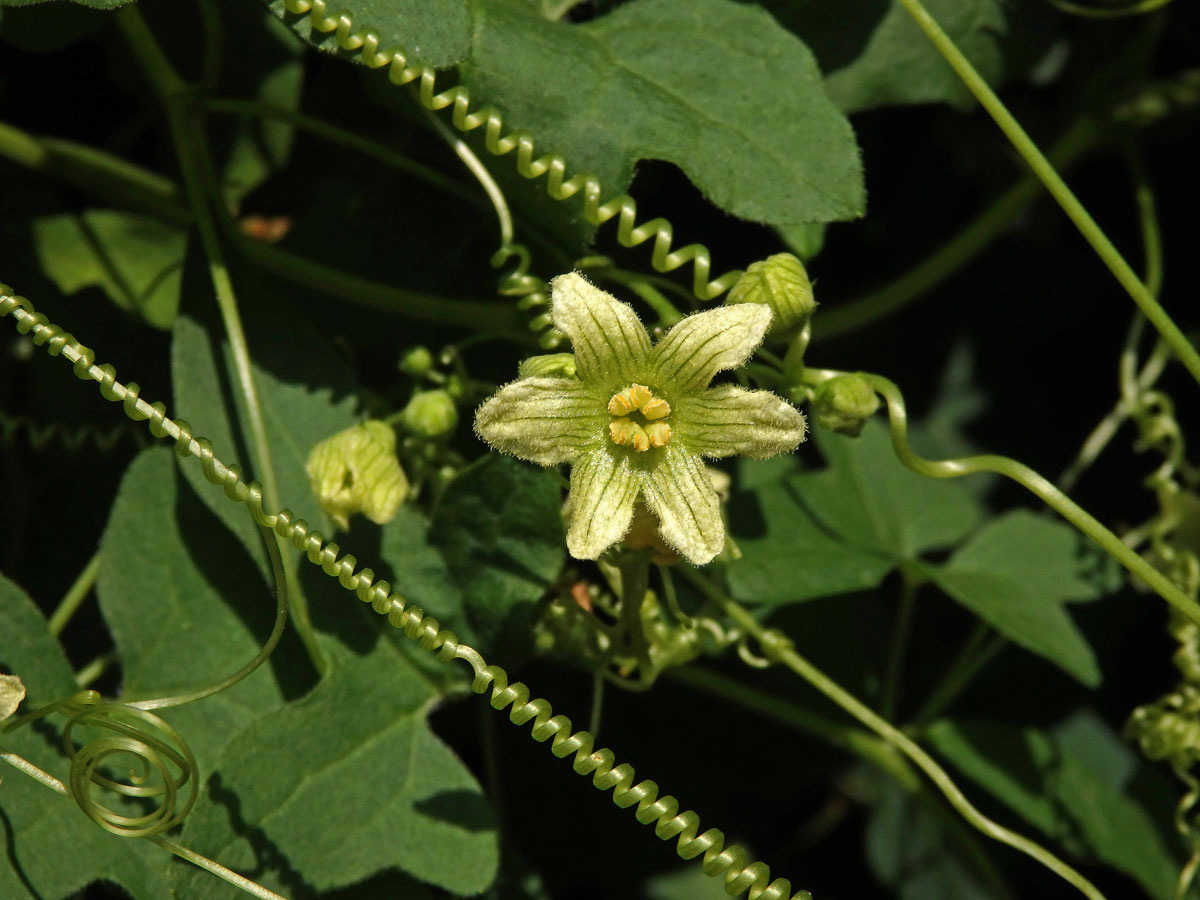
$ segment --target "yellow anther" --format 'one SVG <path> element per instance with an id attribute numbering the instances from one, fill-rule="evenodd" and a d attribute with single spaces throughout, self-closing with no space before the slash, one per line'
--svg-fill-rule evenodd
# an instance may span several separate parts
<path id="1" fill-rule="evenodd" d="M 613 420 L 609 425 L 611 440 L 618 445 L 622 445 L 626 443 L 628 439 L 628 434 L 627 427 L 633 424 L 629 419 L 621 417 Z"/>
<path id="2" fill-rule="evenodd" d="M 624 416 L 635 409 L 627 396 L 629 390 L 627 390 L 614 395 L 610 400 L 607 407 L 607 411 L 614 416 Z"/>
<path id="3" fill-rule="evenodd" d="M 661 447 L 667 444 L 671 435 L 671 430 L 670 425 L 664 422 L 654 422 L 647 425 L 644 430 L 650 446 L 656 447 Z"/>
<path id="4" fill-rule="evenodd" d="M 612 396 L 607 407 L 609 413 L 616 418 L 609 424 L 610 437 L 617 445 L 630 445 L 636 452 L 646 452 L 652 447 L 662 447 L 670 440 L 671 428 L 663 421 L 670 413 L 670 406 L 666 401 L 656 397 L 647 386 L 634 384 Z"/>
<path id="5" fill-rule="evenodd" d="M 671 410 L 669 404 L 664 400 L 660 398 L 653 398 L 641 405 L 640 410 L 643 416 L 648 420 L 655 420 L 662 419 L 668 416 Z"/>

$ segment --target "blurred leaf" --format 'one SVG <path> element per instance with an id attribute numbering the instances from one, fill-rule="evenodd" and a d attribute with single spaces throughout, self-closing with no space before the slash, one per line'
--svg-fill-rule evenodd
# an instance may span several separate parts
<path id="1" fill-rule="evenodd" d="M 156 328 L 170 329 L 179 308 L 180 282 L 186 238 L 182 231 L 153 218 L 114 210 L 93 209 L 77 215 L 67 213 L 33 220 L 33 233 L 41 268 L 64 294 L 71 294 L 86 287 L 99 286 L 118 307 L 134 314 Z"/>
<path id="2" fill-rule="evenodd" d="M 560 571 L 565 559 L 565 540 L 561 514 L 562 499 L 558 484 L 550 473 L 498 454 L 489 454 L 459 473 L 439 498 L 430 522 L 430 535 L 463 595 L 466 620 L 483 650 L 493 647 L 503 636 L 519 644 L 529 639 L 527 625 L 534 606 Z"/>
<path id="3" fill-rule="evenodd" d="M 436 68 L 446 68 L 464 59 L 469 51 L 471 36 L 471 19 L 468 0 L 349 0 L 338 5 L 338 11 L 348 13 L 359 32 L 372 31 L 380 37 L 380 50 L 396 47 L 406 54 L 409 64 L 423 62 Z M 269 0 L 269 10 L 290 25 L 298 35 L 319 49 L 333 53 L 339 52 L 335 31 L 325 32 L 312 30 L 308 15 L 299 16 L 286 13 L 283 0 Z M 357 59 L 359 53 L 355 51 L 347 55 Z"/>
<path id="4" fill-rule="evenodd" d="M 1074 529 L 1024 510 L 1013 510 L 986 525 L 943 566 L 927 569 L 940 588 L 1017 644 L 1052 661 L 1091 688 L 1099 684 L 1102 677 L 1094 653 L 1062 605 L 1067 602 L 1094 599 L 1118 587 L 1121 579 L 1111 560 L 1090 546 Z"/>
<path id="5" fill-rule="evenodd" d="M 102 561 L 97 588 L 100 604 L 123 663 L 123 694 L 138 698 L 182 693 L 219 681 L 239 669 L 255 655 L 268 636 L 274 619 L 275 598 L 245 551 L 179 479 L 170 449 L 160 447 L 144 450 L 129 467 L 116 498 L 101 545 Z M 271 665 L 265 665 L 242 682 L 205 700 L 169 710 L 163 714 L 187 739 L 203 771 L 208 771 L 228 737 L 257 717 L 283 704 L 280 689 L 271 676 Z"/>
<path id="6" fill-rule="evenodd" d="M 230 740 L 194 814 L 185 822 L 184 843 L 289 896 L 305 896 L 358 882 L 383 869 L 397 867 L 419 879 L 461 895 L 477 894 L 493 881 L 498 862 L 495 827 L 489 806 L 469 770 L 428 728 L 425 717 L 441 695 L 390 641 L 377 641 L 367 653 L 357 654 L 327 642 L 334 668 L 309 695 L 255 721 Z M 177 866 L 174 881 L 184 897 L 203 897 L 211 875 Z"/>
<path id="7" fill-rule="evenodd" d="M 236 52 L 229 54 L 222 69 L 220 87 L 223 95 L 244 98 L 274 110 L 295 111 L 299 105 L 303 83 L 302 44 L 288 28 L 256 4 L 229 4 L 223 12 L 225 27 L 237 40 Z M 263 115 L 232 118 L 232 129 L 222 135 L 224 139 L 217 154 L 224 162 L 222 183 L 228 205 L 236 210 L 245 196 L 267 178 L 285 165 L 290 155 L 295 129 L 286 121 Z"/>
<path id="8" fill-rule="evenodd" d="M 961 841 L 954 840 L 945 822 L 933 807 L 925 804 L 920 796 L 909 793 L 894 782 L 872 773 L 870 780 L 874 797 L 866 831 L 866 855 L 872 870 L 881 881 L 895 888 L 901 900 L 991 900 L 997 895 L 964 860 L 960 854 Z"/>
<path id="9" fill-rule="evenodd" d="M 438 548 L 433 545 L 429 537 L 430 522 L 413 506 L 402 506 L 393 520 L 381 526 L 380 558 L 391 567 L 392 573 L 389 580 L 406 598 L 443 623 L 449 623 L 461 615 L 463 602 L 462 594 Z"/>
<path id="10" fill-rule="evenodd" d="M 160 900 L 169 894 L 165 878 L 173 857 L 153 844 L 109 834 L 83 815 L 72 800 L 49 789 L 7 765 L 0 765 L 0 839 L 5 855 L 0 867 L 0 896 L 8 900 L 62 900 L 96 881 L 107 881 L 125 888 L 136 900 Z M 72 695 L 78 690 L 69 664 L 38 610 L 19 587 L 0 575 L 0 671 L 19 674 L 29 692 L 23 710 L 29 711 Z M 0 735 L 0 746 L 65 781 L 69 770 L 58 739 L 61 717 L 53 716 Z"/>
<path id="11" fill-rule="evenodd" d="M 803 488 L 811 473 L 790 478 L 732 498 L 729 507 L 730 526 L 743 557 L 727 564 L 727 572 L 730 589 L 734 597 L 748 603 L 783 604 L 867 589 L 878 585 L 895 564 L 891 557 L 846 542 L 822 527 L 805 504 Z"/>
<path id="12" fill-rule="evenodd" d="M 997 722 L 937 722 L 927 728 L 924 736 L 936 750 L 962 772 L 1027 821 L 1052 838 L 1075 835 L 1097 859 L 1131 876 L 1155 898 L 1167 900 L 1173 896 L 1179 866 L 1145 809 L 1124 791 L 1124 782 L 1112 780 L 1110 767 L 1093 768 L 1094 760 L 1130 753 L 1111 730 L 1093 717 L 1064 730 L 1060 739 L 1036 730 Z"/>
<path id="13" fill-rule="evenodd" d="M 849 124 L 827 99 L 809 49 L 759 9 L 726 0 L 639 0 L 581 26 L 548 21 L 524 2 L 492 0 L 474 5 L 476 37 L 469 61 L 462 66 L 463 81 L 480 101 L 503 109 L 507 127 L 528 129 L 540 150 L 563 153 L 571 173 L 590 172 L 599 177 L 603 201 L 627 188 L 639 159 L 661 159 L 677 164 L 712 203 L 739 217 L 776 224 L 852 219 L 863 214 L 865 201 L 858 150 Z"/>
<path id="14" fill-rule="evenodd" d="M 1047 792 L 1051 771 L 1056 764 L 1058 750 L 1051 738 L 1037 729 L 990 721 L 954 722 L 942 720 L 928 726 L 923 734 L 937 751 L 963 773 L 1043 833 L 1060 840 L 1069 830 L 1059 805 Z"/>
<path id="15" fill-rule="evenodd" d="M 814 432 L 814 438 L 828 464 L 826 469 L 807 477 L 797 490 L 820 523 L 848 542 L 890 556 L 897 561 L 915 559 L 922 552 L 952 545 L 967 535 L 980 519 L 980 505 L 957 483 L 925 477 L 905 468 L 895 456 L 886 427 L 878 421 L 869 421 L 857 440 L 823 431 Z"/>
<path id="16" fill-rule="evenodd" d="M 828 94 L 843 111 L 852 112 L 883 105 L 942 102 L 964 107 L 972 102 L 970 93 L 898 0 L 811 0 L 802 4 L 783 0 L 768 0 L 766 5 L 812 48 L 822 69 Z M 1004 60 L 1001 42 L 1008 28 L 1001 0 L 924 0 L 931 15 L 988 82 L 996 83 L 1004 71 Z"/>
<path id="17" fill-rule="evenodd" d="M 908 470 L 896 459 L 883 425 L 871 421 L 858 439 L 818 431 L 814 434 L 828 467 L 772 480 L 761 473 L 755 476 L 763 487 L 730 501 L 731 528 L 743 557 L 728 564 L 729 585 L 735 597 L 746 602 L 782 604 L 875 587 L 896 564 L 918 560 L 922 552 L 955 543 L 969 532 L 981 514 L 977 503 L 958 485 L 923 477 Z"/>
<path id="18" fill-rule="evenodd" d="M 71 3 L 32 1 L 38 5 L 21 4 L 0 0 L 0 39 L 6 44 L 29 53 L 52 53 L 70 47 L 108 24 L 110 17 L 105 11 Z"/>
<path id="19" fill-rule="evenodd" d="M 722 878 L 706 875 L 701 867 L 696 865 L 686 865 L 649 878 L 645 885 L 645 900 L 727 900 L 729 895 L 725 892 Z"/>
<path id="20" fill-rule="evenodd" d="M 252 367 L 280 495 L 280 502 L 327 535 L 331 526 L 311 490 L 305 464 L 312 446 L 355 423 L 354 383 L 346 363 L 337 355 L 327 337 L 277 296 L 278 286 L 249 271 L 234 272 L 234 284 L 252 358 Z M 185 266 L 184 282 L 188 300 L 174 327 L 171 362 L 176 414 L 187 420 L 197 433 L 211 439 L 217 456 L 228 464 L 239 463 L 246 478 L 260 478 L 251 446 L 249 422 L 236 370 L 199 245 L 193 242 Z M 243 506 L 228 500 L 220 489 L 208 483 L 195 460 L 182 462 L 182 470 L 198 495 L 239 538 L 255 559 L 265 566 L 257 530 Z M 286 340 L 279 339 L 282 324 L 286 323 Z"/>

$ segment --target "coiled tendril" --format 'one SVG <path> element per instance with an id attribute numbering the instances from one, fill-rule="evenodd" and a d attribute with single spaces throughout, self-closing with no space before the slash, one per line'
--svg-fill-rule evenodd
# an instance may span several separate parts
<path id="1" fill-rule="evenodd" d="M 198 764 L 183 737 L 161 718 L 132 704 L 104 701 L 97 691 L 88 690 L 27 714 L 4 726 L 6 731 L 55 712 L 68 716 L 62 732 L 63 747 L 71 762 L 68 780 L 69 793 L 85 814 L 105 830 L 126 837 L 146 837 L 164 833 L 181 823 L 198 797 Z M 130 800 L 149 800 L 154 804 L 151 811 L 135 814 L 104 805 L 96 798 L 93 785 Z M 127 780 L 118 780 L 105 774 L 105 764 L 131 762 Z M 76 729 L 98 729 L 109 734 L 90 738 L 77 747 L 72 735 Z"/>
<path id="2" fill-rule="evenodd" d="M 145 421 L 154 436 L 172 438 L 179 457 L 197 456 L 206 479 L 223 489 L 227 497 L 247 506 L 257 523 L 272 530 L 338 582 L 441 661 L 464 660 L 473 670 L 472 690 L 480 694 L 491 691 L 490 702 L 495 710 L 509 709 L 509 720 L 517 726 L 532 722 L 530 734 L 538 742 L 550 741 L 550 750 L 559 759 L 573 755 L 572 767 L 579 775 L 590 775 L 597 790 L 612 791 L 613 803 L 622 808 L 634 807 L 638 822 L 651 826 L 662 841 L 676 839 L 676 851 L 682 859 L 701 858 L 702 869 L 708 876 L 723 876 L 726 890 L 731 896 L 747 892 L 749 900 L 813 900 L 808 890 L 792 894 L 788 879 L 771 880 L 769 866 L 750 859 L 740 845 L 726 846 L 724 833 L 714 827 L 701 832 L 699 816 L 692 810 L 681 810 L 678 800 L 671 795 L 659 796 L 659 786 L 653 780 L 636 781 L 633 766 L 616 763 L 611 749 L 595 749 L 595 737 L 586 731 L 573 732 L 570 718 L 554 714 L 549 701 L 530 698 L 529 688 L 521 682 L 510 683 L 504 668 L 488 664 L 477 650 L 458 641 L 457 636 L 419 608 L 412 606 L 369 568 L 358 569 L 358 561 L 286 508 L 273 514 L 264 510 L 261 485 L 243 480 L 238 467 L 218 460 L 210 441 L 193 433 L 187 421 L 168 418 L 164 403 L 142 400 L 138 384 L 118 382 L 113 365 L 96 365 L 93 351 L 36 311 L 30 301 L 0 283 L 0 318 L 13 315 L 18 331 L 31 336 L 34 344 L 70 361 L 78 379 L 96 381 L 104 399 L 121 403 L 124 413 L 135 421 Z"/>
<path id="3" fill-rule="evenodd" d="M 345 51 L 359 53 L 359 60 L 371 69 L 387 68 L 388 77 L 397 86 L 417 82 L 418 102 L 433 112 L 452 107 L 452 124 L 462 133 L 484 127 L 484 145 L 491 154 L 502 157 L 516 150 L 516 168 L 521 175 L 530 180 L 546 176 L 546 193 L 555 200 L 565 201 L 582 191 L 584 217 L 591 225 L 600 226 L 617 217 L 617 238 L 623 247 L 635 247 L 653 238 L 651 265 L 659 272 L 670 272 L 690 262 L 693 267 L 692 292 L 704 302 L 716 298 L 734 284 L 742 272 L 734 269 L 710 281 L 711 255 L 706 246 L 695 243 L 673 250 L 673 225 L 662 216 L 637 225 L 637 202 L 625 192 L 602 202 L 600 181 L 592 173 L 577 173 L 568 178 L 566 161 L 561 154 L 548 153 L 536 158 L 534 137 L 519 128 L 504 133 L 503 113 L 489 105 L 472 113 L 470 91 L 461 84 L 435 94 L 436 70 L 422 62 L 409 65 L 407 54 L 395 47 L 381 48 L 381 38 L 371 29 L 357 29 L 347 13 L 330 14 L 327 0 L 285 0 L 284 9 L 292 15 L 307 15 L 311 28 L 322 33 L 334 33 L 338 46 Z M 522 297 L 523 309 L 538 309 L 547 305 L 545 282 L 527 274 L 527 260 L 503 281 L 500 292 Z M 534 330 L 550 331 L 549 316 L 539 316 L 530 323 Z M 543 335 L 544 346 L 551 347 L 557 343 L 552 333 Z M 508 247 L 500 249 L 503 259 L 521 251 Z"/>
<path id="4" fill-rule="evenodd" d="M 71 452 L 78 451 L 89 443 L 102 452 L 109 452 L 124 438 L 128 437 L 139 443 L 144 442 L 139 432 L 131 430 L 125 422 L 105 430 L 94 425 L 67 425 L 59 423 L 39 423 L 26 416 L 11 416 L 0 410 L 0 443 L 14 442 L 23 433 L 34 451 L 41 450 L 53 444 L 59 445 Z"/>

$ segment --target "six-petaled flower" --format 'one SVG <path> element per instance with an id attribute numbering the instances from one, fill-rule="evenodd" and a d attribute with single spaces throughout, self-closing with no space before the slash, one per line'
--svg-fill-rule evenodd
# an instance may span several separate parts
<path id="1" fill-rule="evenodd" d="M 725 530 L 717 497 L 701 459 L 741 455 L 762 458 L 793 450 L 805 435 L 805 416 L 774 393 L 730 385 L 708 386 L 717 372 L 741 366 L 761 341 L 772 320 L 768 306 L 751 303 L 721 307 L 687 316 L 655 346 L 632 308 L 572 273 L 553 280 L 551 320 L 572 341 L 576 377 L 524 377 L 503 387 L 477 411 L 475 429 L 494 448 L 544 466 L 572 464 L 566 512 L 568 550 L 577 558 L 594 559 L 626 535 L 639 500 L 658 518 L 661 536 L 693 564 L 706 564 L 725 547 Z"/>

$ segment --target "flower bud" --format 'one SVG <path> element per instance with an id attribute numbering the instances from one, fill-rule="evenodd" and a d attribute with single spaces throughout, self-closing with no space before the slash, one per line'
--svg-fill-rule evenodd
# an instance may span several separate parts
<path id="1" fill-rule="evenodd" d="M 570 353 L 555 353 L 530 357 L 519 363 L 518 378 L 541 377 L 555 377 L 572 378 L 576 377 L 576 366 L 574 354 Z"/>
<path id="2" fill-rule="evenodd" d="M 458 418 L 457 408 L 451 395 L 445 389 L 416 392 L 402 413 L 404 424 L 409 431 L 417 435 L 428 438 L 436 438 L 448 435 L 455 429 Z"/>
<path id="3" fill-rule="evenodd" d="M 812 286 L 802 262 L 791 253 L 780 253 L 751 264 L 734 285 L 726 299 L 726 304 L 757 303 L 768 305 L 774 315 L 768 335 L 773 338 L 787 338 L 804 326 L 814 313 L 817 304 L 813 297 Z"/>
<path id="4" fill-rule="evenodd" d="M 377 420 L 370 420 L 350 427 L 317 444 L 309 454 L 306 467 L 312 489 L 322 508 L 342 529 L 347 528 L 349 516 L 360 512 L 380 525 L 391 520 L 408 492 L 408 482 L 395 453 L 396 434 L 388 424 Z"/>
<path id="5" fill-rule="evenodd" d="M 816 388 L 812 404 L 812 412 L 818 426 L 846 435 L 856 437 L 860 434 L 865 423 L 879 408 L 879 400 L 868 380 L 859 374 L 842 374 L 834 377 L 822 383 Z"/>
<path id="6" fill-rule="evenodd" d="M 400 371 L 412 377 L 419 377 L 424 375 L 432 369 L 433 363 L 433 356 L 427 348 L 422 346 L 418 346 L 407 349 L 398 363 Z"/>

